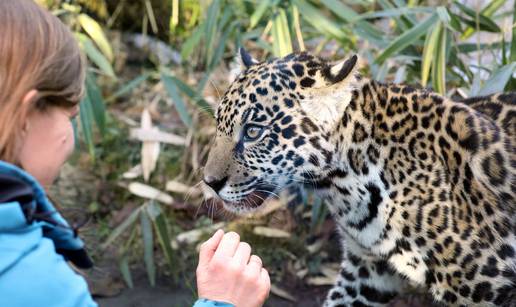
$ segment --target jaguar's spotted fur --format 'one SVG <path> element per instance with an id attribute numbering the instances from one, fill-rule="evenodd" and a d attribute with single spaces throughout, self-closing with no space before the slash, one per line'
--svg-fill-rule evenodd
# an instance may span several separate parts
<path id="1" fill-rule="evenodd" d="M 205 181 L 217 191 L 228 209 L 238 212 L 253 210 L 262 203 L 262 198 L 290 184 L 298 183 L 314 189 L 325 198 L 342 236 L 344 249 L 341 273 L 334 288 L 329 292 L 325 306 L 383 306 L 397 295 L 415 287 L 425 290 L 437 301 L 449 306 L 516 306 L 516 93 L 501 94 L 455 102 L 428 90 L 402 85 L 382 83 L 360 77 L 355 71 L 356 56 L 333 66 L 307 53 L 293 54 L 283 58 L 259 63 L 242 51 L 242 59 L 247 68 L 230 87 L 217 110 L 217 135 L 205 169 Z"/>

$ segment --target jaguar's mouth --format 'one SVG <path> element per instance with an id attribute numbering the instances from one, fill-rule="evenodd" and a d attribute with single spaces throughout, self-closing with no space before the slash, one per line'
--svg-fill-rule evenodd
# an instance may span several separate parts
<path id="1" fill-rule="evenodd" d="M 233 206 L 243 207 L 248 210 L 252 210 L 256 209 L 262 205 L 265 201 L 271 197 L 276 196 L 275 190 L 275 186 L 269 185 L 260 184 L 255 186 L 253 190 L 238 201 L 232 202 L 228 205 Z"/>

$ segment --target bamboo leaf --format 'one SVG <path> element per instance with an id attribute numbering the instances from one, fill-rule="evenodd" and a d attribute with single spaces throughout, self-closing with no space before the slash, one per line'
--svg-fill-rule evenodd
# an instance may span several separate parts
<path id="1" fill-rule="evenodd" d="M 213 44 L 217 31 L 217 20 L 219 15 L 220 5 L 220 0 L 213 0 L 208 8 L 204 31 L 206 46 L 205 44 L 206 55 L 205 62 L 207 66 L 211 61 L 211 55 L 213 48 Z"/>
<path id="2" fill-rule="evenodd" d="M 388 58 L 392 55 L 403 50 L 408 46 L 415 42 L 418 38 L 425 34 L 428 29 L 433 26 L 438 19 L 437 14 L 433 14 L 421 23 L 415 26 L 400 36 L 390 43 L 388 47 L 378 56 L 375 62 L 382 63 Z"/>
<path id="3" fill-rule="evenodd" d="M 436 91 L 441 94 L 445 94 L 446 90 L 445 75 L 446 77 L 446 41 L 447 33 L 446 28 L 442 27 L 439 36 L 438 43 L 435 49 L 436 54 L 433 58 L 432 69 L 432 83 Z"/>
<path id="4" fill-rule="evenodd" d="M 119 265 L 122 276 L 127 285 L 131 290 L 134 286 L 130 269 L 127 255 L 125 255 L 120 259 L 120 263 Z"/>
<path id="5" fill-rule="evenodd" d="M 178 91 L 176 86 L 172 79 L 169 76 L 162 72 L 161 75 L 161 79 L 165 87 L 173 102 L 175 107 L 178 112 L 180 117 L 184 124 L 188 127 L 192 127 L 192 120 L 188 112 L 185 104 L 181 96 Z"/>
<path id="6" fill-rule="evenodd" d="M 95 159 L 95 150 L 93 141 L 92 126 L 92 108 L 90 99 L 88 95 L 85 95 L 81 103 L 79 118 L 80 119 L 81 131 L 83 136 L 89 152 L 93 160 Z"/>
<path id="7" fill-rule="evenodd" d="M 76 33 L 76 36 L 82 48 L 90 60 L 96 65 L 107 75 L 116 79 L 114 71 L 110 63 L 102 53 L 98 50 L 90 39 L 85 35 L 80 33 Z"/>
<path id="8" fill-rule="evenodd" d="M 481 30 L 492 32 L 496 32 L 497 33 L 502 31 L 497 24 L 489 18 L 483 15 L 482 12 L 477 13 L 472 9 L 464 5 L 457 1 L 454 1 L 454 4 L 464 13 L 473 20 L 470 20 L 466 18 L 462 18 L 465 23 L 469 24 L 471 28 L 476 28 L 476 20 L 478 17 L 479 26 Z M 466 32 L 461 36 L 465 39 Z"/>
<path id="9" fill-rule="evenodd" d="M 144 260 L 148 277 L 150 282 L 151 286 L 155 286 L 156 276 L 156 271 L 154 261 L 154 243 L 152 227 L 149 217 L 147 212 L 143 212 L 140 215 L 140 219 L 142 236 L 144 251 Z"/>
<path id="10" fill-rule="evenodd" d="M 379 18 L 392 17 L 412 14 L 412 15 L 424 13 L 433 13 L 436 9 L 429 7 L 402 7 L 398 8 L 386 9 L 385 10 L 370 12 L 366 13 L 353 17 L 353 21 L 361 20 L 366 19 L 374 19 Z M 322 1 L 327 2 L 328 1 Z M 330 1 L 336 1 L 332 0 Z"/>
<path id="11" fill-rule="evenodd" d="M 506 0 L 492 0 L 489 4 L 480 11 L 480 14 L 486 17 L 490 17 L 504 4 L 505 4 Z M 476 30 L 475 31 L 476 25 L 475 27 L 474 25 L 467 28 L 462 35 L 462 38 L 465 39 L 469 38 Z M 516 1 L 515 4 L 516 6 Z"/>
<path id="12" fill-rule="evenodd" d="M 273 20 L 272 26 L 273 46 L 274 54 L 277 56 L 282 57 L 292 53 L 292 45 L 286 14 L 284 9 L 279 9 Z"/>
<path id="13" fill-rule="evenodd" d="M 162 249 L 171 271 L 175 272 L 174 268 L 175 266 L 173 259 L 174 259 L 173 252 L 171 246 L 171 242 L 166 221 L 159 204 L 151 200 L 147 208 L 147 212 L 154 225 L 158 239 Z"/>
<path id="14" fill-rule="evenodd" d="M 421 77 L 421 84 L 424 88 L 427 84 L 431 65 L 433 60 L 434 54 L 441 29 L 441 22 L 437 22 L 437 24 L 434 28 L 429 31 L 429 34 L 427 34 L 423 52 L 422 60 Z"/>
<path id="15" fill-rule="evenodd" d="M 256 26 L 261 19 L 265 12 L 266 12 L 267 8 L 273 4 L 273 2 L 275 3 L 278 1 L 269 0 L 265 0 L 260 2 L 258 6 L 255 8 L 253 13 L 250 18 L 250 21 L 249 28 L 252 29 Z"/>
<path id="16" fill-rule="evenodd" d="M 169 76 L 174 82 L 180 90 L 190 98 L 200 109 L 200 110 L 208 113 L 213 116 L 214 112 L 212 106 L 201 96 L 189 86 L 185 83 L 179 79 L 174 76 Z"/>
<path id="17" fill-rule="evenodd" d="M 145 81 L 150 77 L 150 73 L 146 72 L 128 82 L 122 87 L 109 97 L 105 100 L 108 102 L 112 101 L 119 97 L 124 95 L 131 91 L 140 84 Z"/>
<path id="18" fill-rule="evenodd" d="M 101 246 L 101 249 L 104 249 L 111 244 L 130 226 L 135 222 L 143 207 L 138 207 L 130 214 L 128 218 L 127 218 L 119 225 L 114 229 L 106 240 Z"/>
<path id="19" fill-rule="evenodd" d="M 182 44 L 181 53 L 181 57 L 183 61 L 185 61 L 189 59 L 192 53 L 199 43 L 203 35 L 204 26 L 202 25 L 196 28 L 192 33 L 188 39 Z"/>
<path id="20" fill-rule="evenodd" d="M 298 7 L 299 11 L 303 18 L 318 30 L 326 35 L 332 36 L 342 41 L 349 41 L 345 34 L 341 29 L 341 27 L 330 19 L 319 12 L 319 10 L 304 0 L 293 0 L 293 3 Z"/>
<path id="21" fill-rule="evenodd" d="M 494 72 L 492 74 L 488 80 L 484 84 L 480 89 L 478 93 L 479 96 L 487 95 L 499 92 L 503 92 L 505 86 L 509 81 L 516 70 L 516 61 L 501 67 Z"/>
<path id="22" fill-rule="evenodd" d="M 106 115 L 105 104 L 101 93 L 96 83 L 95 77 L 89 72 L 86 77 L 86 91 L 89 101 L 91 105 L 92 113 L 93 117 L 102 136 L 106 134 Z"/>
<path id="23" fill-rule="evenodd" d="M 510 52 L 510 61 L 512 62 L 516 62 L 516 1 L 514 2 L 513 13 L 513 17 L 512 36 Z"/>
<path id="24" fill-rule="evenodd" d="M 90 36 L 106 57 L 110 62 L 113 61 L 113 52 L 111 46 L 108 41 L 100 25 L 92 18 L 85 14 L 80 14 L 77 18 L 79 23 L 86 33 Z"/>

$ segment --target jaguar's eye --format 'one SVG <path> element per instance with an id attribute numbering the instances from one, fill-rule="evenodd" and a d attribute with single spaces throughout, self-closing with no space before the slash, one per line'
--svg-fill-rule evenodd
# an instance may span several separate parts
<path id="1" fill-rule="evenodd" d="M 244 128 L 244 132 L 243 137 L 244 135 L 244 141 L 253 141 L 259 138 L 262 134 L 264 130 L 264 127 L 256 125 L 246 125 Z"/>

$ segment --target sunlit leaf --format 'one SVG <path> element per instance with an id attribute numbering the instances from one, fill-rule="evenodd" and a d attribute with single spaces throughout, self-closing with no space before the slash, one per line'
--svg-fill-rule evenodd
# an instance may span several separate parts
<path id="1" fill-rule="evenodd" d="M 433 58 L 432 69 L 432 83 L 434 88 L 437 92 L 441 94 L 445 94 L 446 90 L 446 80 L 445 82 L 446 74 L 446 44 L 447 32 L 446 28 L 442 27 L 438 37 L 437 44 L 434 50 L 436 54 Z"/>
<path id="2" fill-rule="evenodd" d="M 272 28 L 273 44 L 273 49 L 276 56 L 282 57 L 292 53 L 292 45 L 286 14 L 284 9 L 279 9 L 276 15 L 273 20 Z"/>
<path id="3" fill-rule="evenodd" d="M 96 65 L 107 75 L 111 77 L 115 78 L 115 74 L 112 66 L 103 54 L 98 50 L 90 39 L 85 35 L 80 33 L 76 33 L 76 37 L 77 37 L 82 48 L 90 60 Z"/>
<path id="4" fill-rule="evenodd" d="M 421 78 L 421 85 L 425 87 L 427 83 L 434 54 L 441 29 L 441 22 L 438 22 L 434 28 L 429 31 L 427 35 L 424 47 L 422 59 Z"/>
<path id="5" fill-rule="evenodd" d="M 93 40 L 100 49 L 107 59 L 111 62 L 114 58 L 112 49 L 100 25 L 92 18 L 85 14 L 80 14 L 77 18 L 79 23 L 84 30 Z"/>

